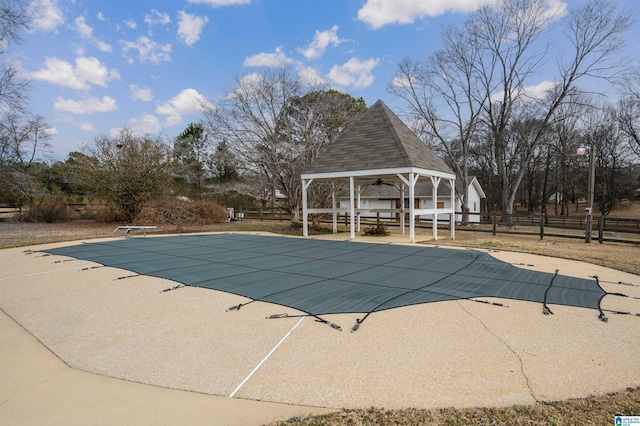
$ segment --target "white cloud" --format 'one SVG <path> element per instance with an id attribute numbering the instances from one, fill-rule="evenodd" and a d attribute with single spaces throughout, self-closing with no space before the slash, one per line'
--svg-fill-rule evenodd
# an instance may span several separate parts
<path id="1" fill-rule="evenodd" d="M 428 1 L 422 0 L 368 0 L 366 4 L 358 11 L 358 20 L 363 21 L 375 30 L 388 24 L 411 24 L 417 19 L 425 16 L 429 16 L 433 17 L 441 15 L 447 12 L 470 12 L 476 10 L 479 5 L 488 3 L 495 0 L 432 0 Z"/>
<path id="2" fill-rule="evenodd" d="M 159 44 L 148 38 L 141 35 L 136 41 L 121 41 L 123 53 L 130 64 L 134 62 L 133 58 L 126 54 L 131 50 L 137 51 L 138 55 L 138 60 L 142 63 L 149 62 L 154 64 L 158 64 L 163 61 L 170 61 L 171 59 L 170 52 L 171 54 L 171 44 Z"/>
<path id="3" fill-rule="evenodd" d="M 106 21 L 106 17 L 105 19 L 103 12 L 101 10 L 96 16 L 98 20 L 102 21 L 102 22 Z"/>
<path id="4" fill-rule="evenodd" d="M 50 126 L 45 128 L 45 134 L 50 137 L 56 136 L 58 133 L 58 129 L 55 127 Z"/>
<path id="5" fill-rule="evenodd" d="M 293 62 L 291 58 L 288 58 L 284 52 L 283 52 L 281 47 L 277 47 L 274 53 L 260 53 L 246 58 L 242 64 L 246 67 L 279 67 Z"/>
<path id="6" fill-rule="evenodd" d="M 316 69 L 312 67 L 301 67 L 298 71 L 298 75 L 302 81 L 311 86 L 317 86 L 321 85 L 325 83 L 325 81 L 320 75 Z"/>
<path id="7" fill-rule="evenodd" d="M 162 131 L 162 126 L 160 122 L 156 116 L 149 114 L 144 114 L 137 118 L 131 118 L 129 121 L 129 125 L 132 131 L 136 133 L 144 134 L 149 133 L 156 133 Z M 113 131 L 117 129 L 112 129 Z"/>
<path id="8" fill-rule="evenodd" d="M 93 85 L 97 85 L 103 87 L 107 87 L 108 82 L 115 79 L 120 79 L 120 75 L 116 69 L 109 70 L 97 58 L 80 56 L 75 61 L 75 66 L 63 60 L 54 57 L 45 59 L 45 68 L 30 74 L 32 79 L 46 81 L 62 86 L 76 89 L 87 90 Z"/>
<path id="9" fill-rule="evenodd" d="M 109 96 L 105 96 L 101 99 L 94 97 L 89 97 L 78 101 L 69 99 L 64 99 L 60 97 L 56 98 L 54 102 L 54 110 L 68 112 L 75 114 L 86 114 L 102 112 L 109 112 L 113 111 L 117 108 L 115 99 Z"/>
<path id="10" fill-rule="evenodd" d="M 228 94 L 227 98 L 233 98 L 245 94 L 249 93 L 258 88 L 263 79 L 262 75 L 258 73 L 250 73 L 242 76 L 238 83 L 238 87 Z"/>
<path id="11" fill-rule="evenodd" d="M 133 100 L 139 100 L 144 102 L 148 102 L 153 99 L 153 95 L 150 88 L 140 88 L 136 85 L 132 84 L 129 86 L 131 98 Z"/>
<path id="12" fill-rule="evenodd" d="M 81 130 L 89 132 L 93 132 L 95 129 L 95 125 L 94 127 L 93 123 L 81 123 L 79 126 Z"/>
<path id="13" fill-rule="evenodd" d="M 82 37 L 87 38 L 91 38 L 92 36 L 93 29 L 88 25 L 86 23 L 84 16 L 77 17 L 74 23 L 74 28 Z"/>
<path id="14" fill-rule="evenodd" d="M 363 88 L 372 84 L 374 80 L 372 73 L 373 69 L 379 64 L 379 59 L 374 58 L 363 61 L 354 57 L 342 65 L 334 65 L 331 69 L 328 75 L 329 80 L 341 86 L 352 86 L 356 88 Z"/>
<path id="15" fill-rule="evenodd" d="M 526 96 L 535 99 L 542 99 L 552 90 L 557 86 L 558 82 L 548 81 L 544 81 L 539 84 L 525 87 L 524 89 Z"/>
<path id="16" fill-rule="evenodd" d="M 182 123 L 182 116 L 167 116 L 165 120 L 164 127 L 169 127 L 178 125 Z"/>
<path id="17" fill-rule="evenodd" d="M 165 25 L 171 22 L 170 16 L 166 13 L 160 12 L 152 8 L 151 14 L 145 14 L 144 22 L 149 25 Z"/>
<path id="18" fill-rule="evenodd" d="M 156 113 L 158 114 L 167 116 L 167 122 L 178 124 L 181 122 L 181 116 L 202 113 L 204 104 L 205 105 L 211 106 L 208 100 L 202 95 L 192 88 L 188 88 L 181 92 L 169 101 L 163 104 L 158 104 L 156 108 Z"/>
<path id="19" fill-rule="evenodd" d="M 414 78 L 413 76 L 409 77 L 404 76 L 400 77 L 401 76 L 395 76 L 392 80 L 392 85 L 395 87 L 410 87 L 412 82 L 411 80 Z"/>
<path id="20" fill-rule="evenodd" d="M 116 128 L 111 128 L 109 131 L 109 137 L 114 138 L 116 138 L 121 135 L 121 132 L 126 129 L 120 127 L 114 127 Z"/>
<path id="21" fill-rule="evenodd" d="M 189 3 L 198 4 L 207 4 L 214 7 L 229 6 L 234 5 L 249 4 L 252 0 L 188 0 Z"/>
<path id="22" fill-rule="evenodd" d="M 134 19 L 128 19 L 124 21 L 124 25 L 129 28 L 132 29 L 136 29 L 137 27 L 137 25 Z"/>
<path id="23" fill-rule="evenodd" d="M 112 47 L 108 44 L 99 40 L 93 36 L 93 30 L 86 22 L 84 16 L 79 16 L 74 22 L 74 29 L 84 38 L 88 40 L 96 46 L 100 50 L 106 52 L 112 52 Z"/>
<path id="24" fill-rule="evenodd" d="M 179 11 L 178 35 L 179 39 L 189 46 L 192 45 L 199 40 L 203 27 L 208 21 L 208 16 L 198 16 L 194 14 L 189 14 L 183 11 Z"/>
<path id="25" fill-rule="evenodd" d="M 544 81 L 536 85 L 526 86 L 514 92 L 514 96 L 525 102 L 544 99 L 547 94 L 557 86 L 558 82 L 548 81 Z M 491 101 L 496 102 L 502 101 L 505 91 L 500 91 L 491 95 Z"/>
<path id="26" fill-rule="evenodd" d="M 323 31 L 316 31 L 313 41 L 304 49 L 300 49 L 300 51 L 308 60 L 317 58 L 323 55 L 329 45 L 337 46 L 341 44 L 343 40 L 340 39 L 337 34 L 338 26 L 334 25 L 331 29 Z"/>
<path id="27" fill-rule="evenodd" d="M 545 5 L 545 9 L 539 18 L 545 22 L 550 22 L 555 21 L 563 17 L 567 14 L 567 5 L 564 1 L 560 0 L 547 0 Z"/>
<path id="28" fill-rule="evenodd" d="M 28 5 L 28 13 L 32 20 L 31 25 L 32 29 L 35 30 L 47 31 L 54 30 L 60 25 L 64 24 L 64 16 L 58 4 L 57 0 L 35 0 Z"/>
<path id="29" fill-rule="evenodd" d="M 102 51 L 105 52 L 112 52 L 112 46 L 106 43 L 99 40 L 94 40 L 94 42 L 97 48 Z"/>

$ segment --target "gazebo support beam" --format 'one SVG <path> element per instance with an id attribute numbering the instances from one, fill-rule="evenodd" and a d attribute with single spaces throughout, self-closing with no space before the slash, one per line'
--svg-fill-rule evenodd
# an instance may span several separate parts
<path id="1" fill-rule="evenodd" d="M 405 215 L 404 206 L 405 190 L 405 186 L 404 182 L 400 182 L 400 196 L 401 204 L 400 209 L 401 211 L 400 216 L 400 220 L 401 234 L 405 236 Z"/>
<path id="2" fill-rule="evenodd" d="M 452 213 L 450 215 L 450 237 L 452 240 L 455 239 L 455 209 L 456 211 L 455 202 L 455 180 L 453 179 L 449 179 L 449 185 L 451 188 L 450 202 L 451 202 Z"/>
<path id="3" fill-rule="evenodd" d="M 308 217 L 307 196 L 307 192 L 308 188 L 313 181 L 313 178 L 307 180 L 302 178 L 302 189 L 303 195 L 302 193 L 303 213 L 303 236 L 308 236 Z"/>
<path id="4" fill-rule="evenodd" d="M 350 175 L 350 181 L 349 179 L 350 187 L 350 202 L 349 206 L 350 222 L 350 240 L 355 240 L 355 214 L 354 185 L 354 177 Z"/>
<path id="5" fill-rule="evenodd" d="M 338 216 L 337 207 L 336 195 L 335 186 L 335 182 L 331 182 L 332 198 L 332 230 L 333 234 L 337 234 L 337 214 Z"/>
<path id="6" fill-rule="evenodd" d="M 433 196 L 433 208 L 437 212 L 432 215 L 433 219 L 433 223 L 432 227 L 433 231 L 433 239 L 437 241 L 438 238 L 437 233 L 438 216 L 437 213 L 438 194 L 437 190 L 441 180 L 442 179 L 438 177 L 430 176 L 433 188 L 432 194 Z"/>
<path id="7" fill-rule="evenodd" d="M 357 224 L 356 231 L 359 232 L 361 231 L 361 211 L 360 213 L 361 205 L 361 195 L 362 189 L 361 185 L 358 185 L 357 190 L 356 206 L 357 212 L 357 216 L 356 220 Z"/>

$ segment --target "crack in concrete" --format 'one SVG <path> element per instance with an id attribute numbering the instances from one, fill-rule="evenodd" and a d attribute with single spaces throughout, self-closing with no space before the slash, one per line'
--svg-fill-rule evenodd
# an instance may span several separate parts
<path id="1" fill-rule="evenodd" d="M 525 380 L 525 383 L 528 389 L 531 396 L 535 402 L 540 402 L 535 395 L 530 383 L 529 377 L 527 375 L 524 370 L 524 365 L 521 356 L 505 341 L 497 334 L 490 329 L 488 327 L 480 318 L 469 311 L 459 302 L 461 301 L 456 301 L 459 306 L 469 315 L 477 320 L 488 333 L 492 335 L 500 341 L 511 353 L 515 355 L 518 360 L 520 365 L 520 369 L 521 373 Z"/>

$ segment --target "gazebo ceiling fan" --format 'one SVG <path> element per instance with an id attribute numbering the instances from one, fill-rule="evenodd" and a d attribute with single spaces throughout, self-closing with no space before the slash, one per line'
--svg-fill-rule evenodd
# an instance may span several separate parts
<path id="1" fill-rule="evenodd" d="M 379 178 L 373 183 L 369 185 L 377 186 L 384 185 L 391 186 L 395 186 L 394 184 L 385 182 L 380 178 Z"/>

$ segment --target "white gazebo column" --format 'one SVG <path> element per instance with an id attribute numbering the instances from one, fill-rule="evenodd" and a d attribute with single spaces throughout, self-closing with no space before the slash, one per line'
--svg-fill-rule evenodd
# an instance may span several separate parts
<path id="1" fill-rule="evenodd" d="M 451 196 L 450 200 L 452 212 L 450 216 L 450 237 L 452 240 L 455 239 L 455 209 L 456 211 L 455 204 L 455 180 L 453 179 L 449 179 L 449 184 L 451 188 Z"/>
<path id="2" fill-rule="evenodd" d="M 433 198 L 433 209 L 435 210 L 433 216 L 433 239 L 436 240 L 438 239 L 437 232 L 437 224 L 438 218 L 437 209 L 438 195 L 437 191 L 441 178 L 431 176 L 431 179 L 433 187 L 433 192 L 432 190 Z"/>
<path id="3" fill-rule="evenodd" d="M 404 182 L 401 182 L 400 187 L 400 220 L 401 234 L 404 235 L 405 233 L 405 217 L 404 202 L 405 186 Z"/>
<path id="4" fill-rule="evenodd" d="M 356 218 L 357 224 L 357 232 L 360 232 L 361 228 L 361 211 L 360 213 L 361 203 L 360 197 L 362 189 L 361 186 L 362 185 L 358 185 L 357 190 L 356 208 L 357 210 L 357 220 Z"/>
<path id="5" fill-rule="evenodd" d="M 414 172 L 409 172 L 409 183 L 410 181 L 409 190 L 409 203 L 410 225 L 409 238 L 411 243 L 414 243 L 415 237 L 415 210 L 414 206 L 415 192 L 415 185 L 416 181 L 419 176 L 414 174 Z"/>
<path id="6" fill-rule="evenodd" d="M 308 180 L 302 179 L 302 187 L 303 221 L 303 236 L 308 236 L 308 223 L 307 190 L 313 180 L 313 179 Z"/>
<path id="7" fill-rule="evenodd" d="M 333 234 L 337 234 L 337 214 L 338 216 L 337 208 L 337 204 L 335 187 L 335 183 L 333 182 L 331 183 L 332 199 L 332 230 Z"/>
<path id="8" fill-rule="evenodd" d="M 350 239 L 355 240 L 355 215 L 354 184 L 354 177 L 350 175 L 350 198 L 349 202 L 350 222 Z"/>

